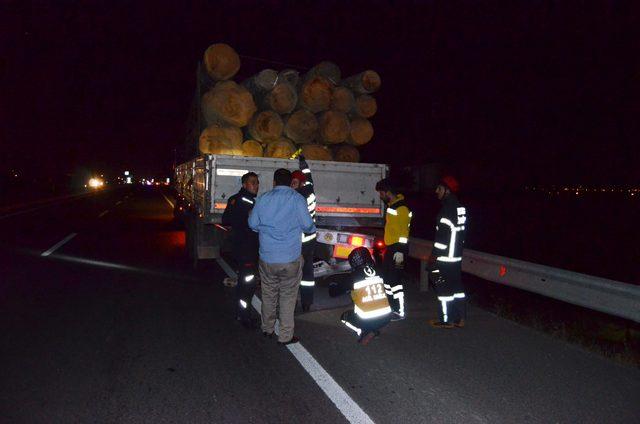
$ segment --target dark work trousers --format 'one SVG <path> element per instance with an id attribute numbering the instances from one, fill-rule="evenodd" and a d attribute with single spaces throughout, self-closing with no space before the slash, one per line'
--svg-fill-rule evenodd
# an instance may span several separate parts
<path id="1" fill-rule="evenodd" d="M 300 284 L 300 289 L 301 301 L 303 305 L 312 305 L 314 298 L 315 282 L 313 266 L 316 239 L 302 243 L 302 253 L 303 259 L 302 278 Z"/>
<path id="2" fill-rule="evenodd" d="M 236 302 L 236 315 L 238 319 L 247 319 L 251 318 L 251 301 L 256 290 L 257 268 L 257 263 L 250 261 L 245 260 L 236 263 L 237 275 L 237 283 L 235 292 Z"/>
<path id="3" fill-rule="evenodd" d="M 461 279 L 461 262 L 450 263 L 438 262 L 436 266 L 437 270 L 431 274 L 439 304 L 439 318 L 441 322 L 457 323 L 466 318 L 466 297 Z"/>
<path id="4" fill-rule="evenodd" d="M 393 259 L 393 255 L 397 250 L 390 248 L 388 248 L 384 255 L 382 266 L 382 276 L 384 280 L 385 293 L 386 293 L 392 311 L 404 316 L 405 315 L 404 298 L 404 288 L 402 282 L 402 269 L 396 265 Z M 405 261 L 407 255 L 405 253 Z"/>
<path id="5" fill-rule="evenodd" d="M 390 313 L 383 316 L 369 319 L 364 319 L 360 317 L 352 310 L 343 312 L 340 320 L 349 328 L 357 334 L 358 336 L 363 337 L 371 332 L 379 330 L 385 326 L 390 322 Z"/>

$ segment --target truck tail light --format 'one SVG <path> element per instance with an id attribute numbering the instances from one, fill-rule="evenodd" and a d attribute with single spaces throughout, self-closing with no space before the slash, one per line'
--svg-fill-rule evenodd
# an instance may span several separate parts
<path id="1" fill-rule="evenodd" d="M 364 238 L 359 236 L 350 236 L 348 241 L 350 245 L 357 247 L 360 247 L 364 245 Z"/>

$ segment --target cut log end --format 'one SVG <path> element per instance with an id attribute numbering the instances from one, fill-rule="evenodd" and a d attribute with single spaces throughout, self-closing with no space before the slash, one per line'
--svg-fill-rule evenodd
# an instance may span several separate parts
<path id="1" fill-rule="evenodd" d="M 302 154 L 309 160 L 331 161 L 333 160 L 333 156 L 331 151 L 326 146 L 318 144 L 307 144 L 299 146 L 302 150 Z"/>
<path id="2" fill-rule="evenodd" d="M 295 112 L 286 118 L 286 122 L 284 130 L 285 135 L 296 143 L 302 144 L 305 143 L 311 143 L 316 135 L 318 128 L 318 122 L 316 116 L 307 110 L 302 109 Z"/>
<path id="3" fill-rule="evenodd" d="M 335 87 L 332 92 L 331 105 L 331 109 L 341 112 L 346 113 L 350 112 L 353 108 L 355 104 L 355 98 L 352 91 L 346 87 Z"/>
<path id="4" fill-rule="evenodd" d="M 321 76 L 315 76 L 306 81 L 302 86 L 299 98 L 300 104 L 302 107 L 314 113 L 324 111 L 329 109 L 331 100 L 332 84 L 329 80 Z"/>
<path id="5" fill-rule="evenodd" d="M 350 132 L 350 124 L 347 116 L 343 113 L 336 111 L 327 111 L 322 114 L 319 120 L 319 136 L 321 141 L 325 144 L 337 144 L 346 141 Z"/>
<path id="6" fill-rule="evenodd" d="M 294 144 L 289 140 L 285 138 L 281 138 L 278 140 L 270 141 L 267 145 L 264 154 L 265 157 L 278 158 L 288 159 L 292 156 L 296 149 Z"/>
<path id="7" fill-rule="evenodd" d="M 254 157 L 263 157 L 263 147 L 261 143 L 255 140 L 247 140 L 242 143 L 242 152 L 243 156 Z"/>
<path id="8" fill-rule="evenodd" d="M 358 149 L 350 145 L 343 144 L 341 145 L 335 146 L 332 148 L 333 152 L 333 156 L 335 161 L 346 162 L 360 162 L 360 155 Z"/>
<path id="9" fill-rule="evenodd" d="M 376 114 L 377 110 L 377 103 L 374 97 L 365 94 L 357 97 L 355 101 L 355 105 L 353 109 L 353 115 L 360 117 L 366 118 L 370 118 Z"/>
<path id="10" fill-rule="evenodd" d="M 203 114 L 208 125 L 217 122 L 221 122 L 240 127 L 247 125 L 256 110 L 252 95 L 243 87 L 238 85 L 232 81 L 225 81 L 218 84 L 203 96 L 202 103 Z"/>
<path id="11" fill-rule="evenodd" d="M 204 54 L 204 62 L 207 72 L 212 79 L 217 80 L 226 80 L 233 77 L 238 71 L 240 67 L 240 58 L 233 48 L 226 44 L 222 43 L 216 43 L 208 47 Z"/>
<path id="12" fill-rule="evenodd" d="M 294 87 L 286 82 L 281 82 L 276 85 L 266 97 L 267 107 L 280 114 L 285 114 L 290 113 L 294 110 L 298 100 L 298 96 Z"/>
<path id="13" fill-rule="evenodd" d="M 263 142 L 277 139 L 281 137 L 284 126 L 282 119 L 275 111 L 267 110 L 255 114 L 248 126 L 248 131 L 253 139 Z"/>
<path id="14" fill-rule="evenodd" d="M 201 153 L 206 154 L 242 155 L 242 133 L 240 129 L 235 127 L 216 124 L 206 127 L 201 134 L 199 140 L 199 149 Z"/>
<path id="15" fill-rule="evenodd" d="M 372 138 L 374 134 L 374 130 L 372 124 L 366 119 L 362 118 L 358 118 L 351 121 L 350 128 L 350 132 L 349 139 L 346 141 L 350 144 L 356 146 L 361 146 L 367 144 Z"/>

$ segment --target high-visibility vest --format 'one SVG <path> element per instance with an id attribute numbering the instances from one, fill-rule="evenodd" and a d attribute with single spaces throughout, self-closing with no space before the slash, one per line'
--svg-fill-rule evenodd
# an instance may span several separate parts
<path id="1" fill-rule="evenodd" d="M 408 246 L 408 242 L 411 218 L 412 218 L 412 213 L 409 209 L 404 199 L 403 195 L 399 194 L 394 202 L 388 205 L 385 214 L 384 242 L 388 246 L 399 244 L 405 247 Z"/>
<path id="2" fill-rule="evenodd" d="M 366 277 L 362 280 L 355 282 L 351 292 L 351 296 L 354 303 L 354 312 L 362 319 L 369 319 L 378 318 L 390 313 L 391 311 L 384 288 L 384 283 L 381 277 L 375 275 Z"/>

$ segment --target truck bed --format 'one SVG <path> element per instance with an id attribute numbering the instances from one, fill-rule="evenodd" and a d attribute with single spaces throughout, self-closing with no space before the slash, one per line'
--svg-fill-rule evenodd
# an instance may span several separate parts
<path id="1" fill-rule="evenodd" d="M 307 160 L 314 182 L 315 195 L 317 199 L 316 218 L 318 226 L 341 227 L 383 227 L 383 205 L 375 189 L 376 182 L 385 177 L 388 171 L 387 165 L 381 164 L 352 163 Z M 292 170 L 298 169 L 298 160 L 245 157 L 221 155 L 204 155 L 176 167 L 175 185 L 177 191 L 196 207 L 206 223 L 219 223 L 228 198 L 241 188 L 241 176 L 245 173 L 251 171 L 259 175 L 260 183 L 259 195 L 272 189 L 274 171 L 280 167 Z"/>

